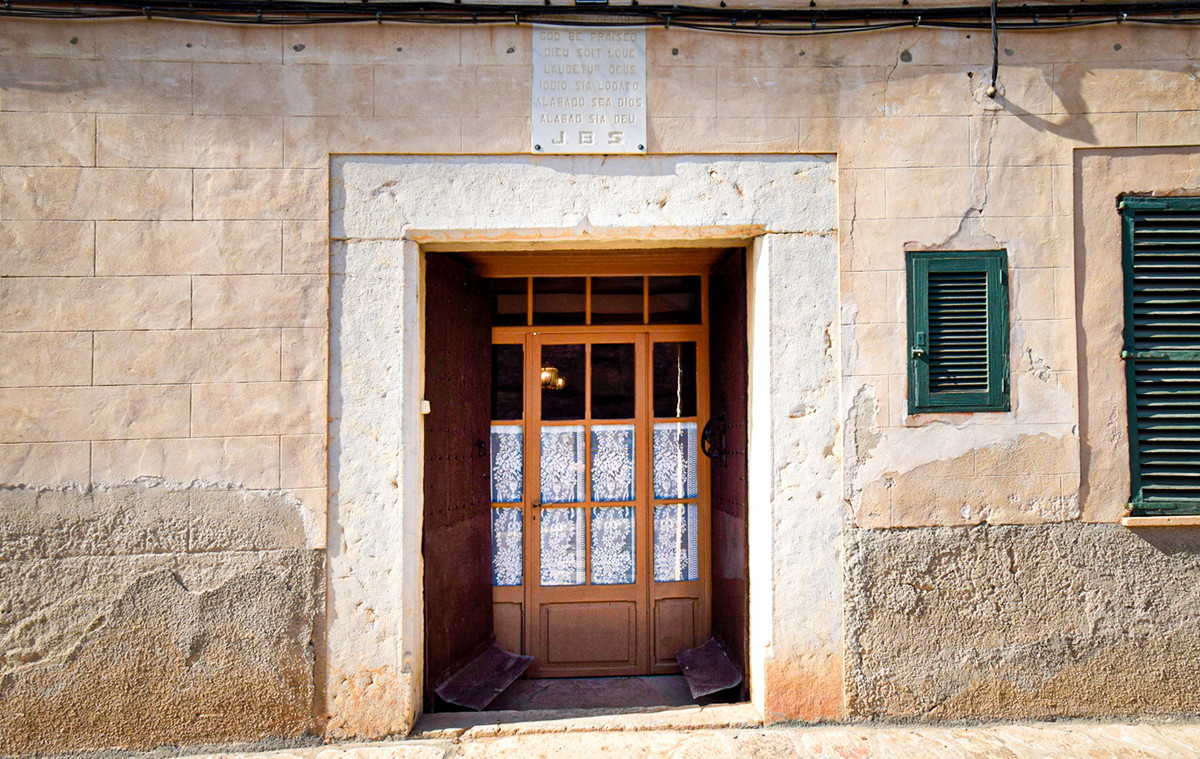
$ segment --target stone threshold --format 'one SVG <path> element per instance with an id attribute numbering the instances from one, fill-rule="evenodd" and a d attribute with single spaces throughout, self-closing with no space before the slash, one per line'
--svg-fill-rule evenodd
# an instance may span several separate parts
<path id="1" fill-rule="evenodd" d="M 454 712 L 423 715 L 408 738 L 430 740 L 467 740 L 525 735 L 582 732 L 617 732 L 634 731 L 756 728 L 763 725 L 762 717 L 750 703 L 680 707 L 651 707 L 632 709 L 580 709 L 474 712 Z"/>

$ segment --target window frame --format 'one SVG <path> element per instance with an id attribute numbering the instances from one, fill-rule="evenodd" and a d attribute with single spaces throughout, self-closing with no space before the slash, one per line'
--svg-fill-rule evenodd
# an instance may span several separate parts
<path id="1" fill-rule="evenodd" d="M 909 415 L 940 412 L 1006 412 L 1011 410 L 1010 386 L 1008 274 L 1006 249 L 988 250 L 906 251 L 907 319 L 907 352 L 908 410 Z M 986 278 L 987 390 L 970 392 L 950 391 L 930 392 L 928 338 L 929 331 L 928 276 L 930 271 L 967 272 L 985 272 Z"/>
<path id="2" fill-rule="evenodd" d="M 1136 213 L 1143 211 L 1200 211 L 1200 197 L 1192 196 L 1169 197 L 1121 196 L 1117 205 L 1121 218 L 1122 245 L 1121 258 L 1123 281 L 1123 321 L 1121 358 L 1125 366 L 1127 435 L 1129 447 L 1130 492 L 1129 507 L 1133 516 L 1183 516 L 1200 514 L 1200 499 L 1144 499 L 1142 479 L 1142 459 L 1138 438 L 1136 365 L 1139 358 L 1161 361 L 1193 361 L 1197 359 L 1196 352 L 1188 349 L 1159 349 L 1139 351 L 1135 344 L 1133 255 Z"/>

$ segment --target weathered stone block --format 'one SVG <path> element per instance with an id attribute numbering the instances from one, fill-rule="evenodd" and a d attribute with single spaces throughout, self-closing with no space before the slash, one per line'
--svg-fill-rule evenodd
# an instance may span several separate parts
<path id="1" fill-rule="evenodd" d="M 282 30 L 266 25 L 257 26 L 202 24 L 156 24 L 152 32 L 139 22 L 108 25 L 96 41 L 97 55 L 102 58 L 124 60 L 251 62 L 280 62 Z"/>
<path id="2" fill-rule="evenodd" d="M 38 112 L 166 113 L 186 114 L 191 112 L 192 69 L 189 63 L 112 60 L 85 60 L 61 58 L 24 58 L 6 55 L 0 58 L 0 80 L 3 84 L 4 110 Z"/>
<path id="3" fill-rule="evenodd" d="M 177 329 L 187 327 L 190 319 L 191 293 L 187 277 L 81 277 L 73 278 L 48 277 L 0 279 L 0 329 L 7 331 L 55 331 L 145 329 Z"/>
<path id="4" fill-rule="evenodd" d="M 460 33 L 461 63 L 465 65 L 529 65 L 532 58 L 531 52 L 533 41 L 532 28 L 527 26 L 489 25 L 481 25 L 475 26 L 463 25 Z"/>
<path id="5" fill-rule="evenodd" d="M 325 435 L 285 435 L 280 438 L 280 459 L 281 465 L 280 486 L 285 490 L 325 487 L 327 469 Z"/>
<path id="6" fill-rule="evenodd" d="M 242 276 L 197 277 L 194 281 L 194 327 L 199 328 L 324 327 L 327 322 L 328 286 L 326 277 L 314 275 L 246 275 Z"/>
<path id="7" fill-rule="evenodd" d="M 327 221 L 283 221 L 282 271 L 286 274 L 327 274 L 329 270 L 330 247 L 328 225 Z"/>
<path id="8" fill-rule="evenodd" d="M 325 380 L 328 376 L 328 332 L 324 329 L 300 329 L 286 328 L 282 330 L 282 344 L 281 381 L 300 381 Z"/>
<path id="9" fill-rule="evenodd" d="M 881 719 L 1026 719 L 1196 713 L 1200 697 L 1192 686 L 1200 672 L 1200 604 L 1194 591 L 1200 581 L 1200 564 L 1195 531 L 1159 530 L 1132 532 L 1117 525 L 1059 525 L 845 531 L 847 699 L 851 715 Z"/>
<path id="10" fill-rule="evenodd" d="M 882 169 L 839 169 L 839 217 L 850 223 L 844 225 L 854 230 L 859 220 L 883 220 L 886 216 L 886 172 Z M 869 241 L 869 233 L 865 229 L 863 233 L 852 240 L 855 269 L 877 269 L 903 268 L 903 258 L 898 265 L 893 261 L 898 252 L 895 245 L 889 245 L 880 240 Z M 878 257 L 856 253 L 864 243 L 883 253 L 881 262 Z"/>
<path id="11" fill-rule="evenodd" d="M 424 28 L 420 25 L 352 25 L 310 26 L 284 30 L 283 48 L 284 62 L 291 65 L 300 64 L 379 64 L 383 65 L 415 63 L 453 67 L 460 63 L 460 41 L 461 31 L 457 29 L 448 34 L 446 29 Z"/>
<path id="12" fill-rule="evenodd" d="M 82 484 L 88 481 L 91 455 L 89 442 L 67 442 L 66 443 L 0 444 L 0 485 L 17 485 Z"/>
<path id="13" fill-rule="evenodd" d="M 278 167 L 282 165 L 283 149 L 283 126 L 280 118 L 224 117 L 177 115 L 99 115 L 96 126 L 96 161 L 99 166 L 134 167 Z"/>
<path id="14" fill-rule="evenodd" d="M 206 169 L 195 171 L 195 218 L 200 219 L 320 219 L 326 216 L 328 204 L 327 171 L 318 169 Z"/>
<path id="15" fill-rule="evenodd" d="M 330 65 L 314 66 L 289 66 L 273 64 L 198 63 L 194 67 L 194 113 L 200 115 L 335 115 L 370 113 L 372 109 L 372 90 L 373 72 L 371 66 Z"/>
<path id="16" fill-rule="evenodd" d="M 198 482 L 238 486 L 253 489 L 276 489 L 280 483 L 279 443 L 275 436 L 257 437 L 203 438 L 97 441 L 92 444 L 91 469 L 91 482 L 97 485 L 120 483 L 144 477 L 159 478 L 169 483 L 186 484 Z"/>
<path id="17" fill-rule="evenodd" d="M 166 437 L 180 437 L 188 435 L 189 413 L 189 391 L 187 386 L 157 386 L 36 388 L 13 388 L 0 390 L 0 427 L 5 442 L 42 442 Z"/>
<path id="18" fill-rule="evenodd" d="M 6 219 L 54 220 L 131 219 L 190 219 L 192 214 L 192 176 L 190 171 L 181 169 L 42 168 L 4 168 L 0 173 L 4 188 L 0 208 Z"/>
<path id="19" fill-rule="evenodd" d="M 891 169 L 886 172 L 886 196 L 884 216 L 894 218 L 960 217 L 972 207 L 972 202 L 976 200 L 976 178 L 983 175 L 975 169 L 962 167 L 932 167 L 908 169 Z"/>
<path id="20" fill-rule="evenodd" d="M 7 19 L 0 29 L 0 48 L 6 55 L 36 57 L 65 58 L 91 58 L 95 56 L 95 40 L 99 26 L 86 20 L 64 20 L 55 24 L 51 30 L 41 19 L 25 19 L 15 17 Z"/>
<path id="21" fill-rule="evenodd" d="M 34 113 L 2 112 L 0 116 L 0 165 L 33 166 L 90 166 L 95 164 L 95 117 L 90 115 L 67 113 Z"/>
<path id="22" fill-rule="evenodd" d="M 465 154 L 479 153 L 488 154 L 520 153 L 529 149 L 529 138 L 532 120 L 528 117 L 491 118 L 487 117 L 467 117 L 458 120 L 461 130 L 461 152 Z M 453 131 L 446 136 L 447 141 L 453 138 Z"/>
<path id="23" fill-rule="evenodd" d="M 92 381 L 92 334 L 80 332 L 42 332 L 38 333 L 0 333 L 0 355 L 7 359 L 0 362 L 0 387 L 72 386 L 89 385 Z"/>
<path id="24" fill-rule="evenodd" d="M 889 117 L 846 120 L 841 127 L 841 144 L 839 151 L 842 166 L 849 168 L 884 168 L 970 165 L 970 123 L 968 118 L 961 116 Z"/>
<path id="25" fill-rule="evenodd" d="M 676 67 L 670 69 L 648 68 L 646 82 L 647 114 L 669 115 L 673 118 L 714 118 L 718 116 L 717 93 L 717 67 Z"/>
<path id="26" fill-rule="evenodd" d="M 678 118 L 674 117 L 656 117 L 652 113 L 648 115 L 647 133 L 648 149 L 652 152 L 718 152 L 732 150 L 743 150 L 767 153 L 787 153 L 796 151 L 797 136 L 801 119 L 789 117 L 775 118 L 703 117 Z M 808 119 L 809 123 L 822 120 Z"/>
<path id="27" fill-rule="evenodd" d="M 262 382 L 258 383 L 210 384 L 192 386 L 192 433 L 199 436 L 305 434 L 323 434 L 327 417 L 326 382 Z"/>
<path id="28" fill-rule="evenodd" d="M 96 224 L 96 271 L 98 275 L 270 274 L 279 272 L 281 227 L 279 221 L 101 221 Z"/>
<path id="29" fill-rule="evenodd" d="M 286 152 L 286 165 L 307 168 L 327 168 L 331 153 L 458 153 L 462 144 L 461 118 L 453 117 L 436 117 L 410 113 L 406 115 L 381 118 L 350 114 L 342 116 L 289 117 L 285 120 L 284 133 Z M 474 132 L 487 133 L 487 127 L 480 122 Z M 526 133 L 522 149 L 528 149 L 528 133 Z M 494 128 L 494 121 L 488 124 Z"/>
<path id="30" fill-rule="evenodd" d="M 406 65 L 393 67 L 381 67 L 376 70 L 375 81 L 376 115 L 406 117 L 416 113 L 432 118 L 475 116 L 480 111 L 473 99 L 475 93 L 476 67 L 450 67 L 434 65 Z"/>
<path id="31" fill-rule="evenodd" d="M 95 383 L 106 385 L 278 381 L 280 371 L 280 331 L 275 329 L 238 329 L 234 330 L 191 330 L 108 332 L 95 334 Z"/>
<path id="32" fill-rule="evenodd" d="M 38 276 L 87 276 L 92 274 L 94 258 L 94 222 L 57 221 L 53 222 L 7 220 L 0 227 L 0 276 L 9 277 Z"/>

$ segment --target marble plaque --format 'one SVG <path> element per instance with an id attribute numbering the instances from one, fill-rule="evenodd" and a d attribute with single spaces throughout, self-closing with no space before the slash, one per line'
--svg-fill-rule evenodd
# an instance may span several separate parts
<path id="1" fill-rule="evenodd" d="M 624 27 L 559 27 L 535 25 L 533 32 L 533 50 L 531 151 L 536 154 L 645 154 L 646 132 L 646 38 L 644 29 Z"/>

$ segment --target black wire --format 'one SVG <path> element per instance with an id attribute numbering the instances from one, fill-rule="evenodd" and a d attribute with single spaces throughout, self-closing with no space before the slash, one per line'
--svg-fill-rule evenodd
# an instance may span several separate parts
<path id="1" fill-rule="evenodd" d="M 70 0 L 24 2 L 9 0 L 0 9 L 0 17 L 60 19 L 111 19 L 150 16 L 159 19 L 193 20 L 227 24 L 296 25 L 359 23 L 449 24 L 453 25 L 535 23 L 558 26 L 674 26 L 701 31 L 770 36 L 813 36 L 888 30 L 916 25 L 953 30 L 991 29 L 993 46 L 992 87 L 998 78 L 998 30 L 1021 31 L 1068 29 L 1123 22 L 1156 25 L 1194 26 L 1200 24 L 1200 0 L 1165 0 L 1157 2 L 1021 6 L 1000 8 L 995 0 L 989 5 L 927 8 L 887 7 L 824 9 L 772 8 L 723 8 L 665 5 L 592 6 L 431 2 L 384 2 L 336 3 L 307 0 L 218 0 L 210 3 L 191 0 L 144 0 L 140 3 L 101 0 L 82 5 Z"/>
<path id="2" fill-rule="evenodd" d="M 991 0 L 991 11 L 990 15 L 991 29 L 991 38 L 993 50 L 993 60 L 992 64 L 990 85 L 987 91 L 987 95 L 991 98 L 995 98 L 997 91 L 996 86 L 997 84 L 999 56 L 998 35 L 997 18 L 998 0 Z"/>

